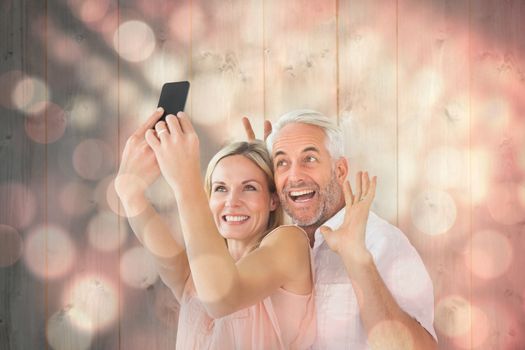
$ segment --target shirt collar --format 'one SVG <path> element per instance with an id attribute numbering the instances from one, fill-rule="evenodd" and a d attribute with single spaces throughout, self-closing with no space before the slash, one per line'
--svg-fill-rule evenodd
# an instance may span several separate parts
<path id="1" fill-rule="evenodd" d="M 344 206 L 342 209 L 320 226 L 325 226 L 329 227 L 333 230 L 334 230 L 340 227 L 344 220 L 345 210 Z M 313 249 L 314 251 L 320 247 L 324 242 L 324 238 L 322 234 L 321 233 L 319 228 L 317 228 L 314 234 L 315 239 Z"/>

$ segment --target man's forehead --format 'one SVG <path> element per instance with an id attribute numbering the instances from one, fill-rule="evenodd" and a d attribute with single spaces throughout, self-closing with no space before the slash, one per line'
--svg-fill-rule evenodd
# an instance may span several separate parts
<path id="1" fill-rule="evenodd" d="M 292 123 L 284 126 L 275 137 L 272 149 L 274 155 L 278 153 L 292 153 L 308 151 L 315 149 L 318 151 L 326 150 L 326 136 L 322 128 L 314 125 L 299 123 Z"/>

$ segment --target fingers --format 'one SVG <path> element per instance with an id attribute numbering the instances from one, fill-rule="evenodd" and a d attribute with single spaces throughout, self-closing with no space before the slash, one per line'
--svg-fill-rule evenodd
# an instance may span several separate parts
<path id="1" fill-rule="evenodd" d="M 187 114 L 183 112 L 178 112 L 177 114 L 177 118 L 181 127 L 183 133 L 187 134 L 195 132 L 192 124 Z"/>
<path id="2" fill-rule="evenodd" d="M 271 133 L 272 131 L 272 125 L 270 120 L 265 120 L 264 123 L 264 141 L 266 141 L 266 140 Z"/>
<path id="3" fill-rule="evenodd" d="M 356 189 L 357 191 L 355 195 L 353 203 L 355 203 L 361 200 L 362 194 L 362 178 L 363 174 L 362 171 L 358 171 L 356 175 Z"/>
<path id="4" fill-rule="evenodd" d="M 153 129 L 148 129 L 145 134 L 145 137 L 146 141 L 150 147 L 154 150 L 155 150 L 160 146 L 160 142 L 156 135 L 154 133 Z"/>
<path id="5" fill-rule="evenodd" d="M 354 202 L 354 196 L 351 187 L 350 182 L 347 180 L 346 180 L 343 185 L 343 190 L 345 201 L 347 207 L 352 205 Z"/>
<path id="6" fill-rule="evenodd" d="M 166 122 L 168 126 L 171 135 L 178 135 L 182 133 L 182 129 L 178 119 L 178 117 L 177 117 L 172 114 L 171 114 L 166 117 Z"/>
<path id="7" fill-rule="evenodd" d="M 377 176 L 374 176 L 371 181 L 369 192 L 368 191 L 367 198 L 370 202 L 371 201 L 374 199 L 376 191 L 377 180 Z"/>
<path id="8" fill-rule="evenodd" d="M 169 136 L 170 132 L 166 124 L 167 123 L 163 121 L 159 121 L 159 122 L 155 124 L 155 128 L 157 135 L 158 139 L 162 140 Z"/>
<path id="9" fill-rule="evenodd" d="M 153 114 L 149 116 L 145 123 L 143 124 L 135 131 L 134 135 L 135 135 L 141 138 L 143 137 L 147 130 L 152 128 L 155 124 L 162 116 L 164 112 L 164 110 L 160 106 Z"/>
<path id="10" fill-rule="evenodd" d="M 324 236 L 325 236 L 330 233 L 334 231 L 329 227 L 327 226 L 321 226 L 320 229 L 321 234 Z"/>
<path id="11" fill-rule="evenodd" d="M 256 139 L 254 131 L 250 121 L 247 117 L 243 117 L 242 120 L 243 125 L 248 141 L 253 141 Z"/>

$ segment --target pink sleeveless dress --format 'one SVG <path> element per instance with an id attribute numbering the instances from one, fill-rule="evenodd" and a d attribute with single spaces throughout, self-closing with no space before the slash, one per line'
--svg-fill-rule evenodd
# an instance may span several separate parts
<path id="1" fill-rule="evenodd" d="M 193 280 L 191 276 L 187 281 L 181 302 L 178 327 L 176 348 L 180 350 L 201 349 L 241 349 L 245 350 L 254 349 L 268 350 L 273 349 L 305 349 L 310 347 L 314 342 L 316 334 L 316 323 L 314 299 L 314 291 L 306 295 L 297 295 L 280 288 L 270 296 L 251 306 L 221 318 L 215 319 L 209 317 L 198 297 L 195 289 Z M 313 258 L 310 254 L 310 266 Z"/>

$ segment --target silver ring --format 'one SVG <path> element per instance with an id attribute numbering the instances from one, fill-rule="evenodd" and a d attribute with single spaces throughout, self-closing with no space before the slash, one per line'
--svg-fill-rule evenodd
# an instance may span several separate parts
<path id="1" fill-rule="evenodd" d="M 362 197 L 358 200 L 361 201 L 362 201 L 366 198 Z"/>
<path id="2" fill-rule="evenodd" d="M 165 129 L 161 129 L 160 131 L 157 131 L 157 135 L 160 136 L 160 134 L 165 133 L 163 132 L 168 132 L 167 128 L 163 128 Z"/>

